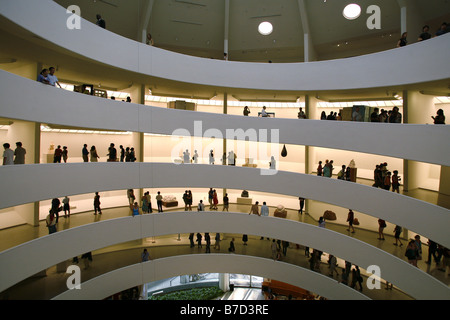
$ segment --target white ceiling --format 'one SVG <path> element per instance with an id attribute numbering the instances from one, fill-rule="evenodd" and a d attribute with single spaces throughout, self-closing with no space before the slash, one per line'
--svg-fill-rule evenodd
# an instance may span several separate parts
<path id="1" fill-rule="evenodd" d="M 229 60 L 246 61 L 264 61 L 283 62 L 304 61 L 304 32 L 310 29 L 310 36 L 319 60 L 341 58 L 394 48 L 401 32 L 400 20 L 401 14 L 399 4 L 402 0 L 229 0 L 229 13 L 227 21 L 229 25 L 228 42 Z M 139 41 L 148 6 L 152 9 L 147 31 L 151 33 L 156 46 L 187 54 L 206 57 L 223 58 L 226 20 L 225 0 L 54 0 L 65 8 L 74 4 L 80 6 L 82 17 L 92 22 L 96 21 L 96 14 L 100 13 L 106 21 L 107 29 L 126 37 Z M 418 36 L 424 23 L 430 24 L 433 32 L 438 29 L 441 22 L 450 19 L 450 0 L 407 0 L 408 6 L 415 7 L 420 23 L 415 30 L 411 30 L 410 42 L 414 41 Z M 371 5 L 378 5 L 381 10 L 381 30 L 369 30 L 366 25 L 366 20 L 370 15 L 365 10 Z M 345 6 L 352 2 L 358 3 L 362 9 L 361 17 L 351 21 L 343 17 L 342 12 Z M 257 31 L 257 25 L 263 21 L 270 21 L 275 28 L 270 36 L 262 36 Z M 303 2 L 305 10 L 301 11 Z M 345 44 L 337 47 L 338 43 Z"/>

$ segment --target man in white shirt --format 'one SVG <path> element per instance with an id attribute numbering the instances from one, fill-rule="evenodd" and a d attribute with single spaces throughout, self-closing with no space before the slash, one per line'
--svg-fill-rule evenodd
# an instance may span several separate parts
<path id="1" fill-rule="evenodd" d="M 54 75 L 55 71 L 55 69 L 54 67 L 50 67 L 49 69 L 49 73 L 47 77 L 49 82 L 50 82 L 50 85 L 55 86 L 56 83 L 61 89 L 61 86 L 59 82 L 58 83 L 58 78 Z"/>
<path id="2" fill-rule="evenodd" d="M 198 210 L 199 212 L 204 211 L 205 211 L 205 205 L 204 205 L 202 200 L 201 199 L 198 205 Z"/>
<path id="3" fill-rule="evenodd" d="M 261 117 L 269 117 L 269 116 L 266 111 L 266 106 L 263 106 L 263 109 L 261 111 Z"/>
<path id="4" fill-rule="evenodd" d="M 4 143 L 3 146 L 5 150 L 4 149 L 3 158 L 3 165 L 14 165 L 14 152 L 11 148 L 10 150 L 10 144 L 8 143 Z"/>
<path id="5" fill-rule="evenodd" d="M 352 115 L 352 120 L 355 121 L 361 122 L 362 120 L 362 116 L 359 111 L 359 107 L 355 107 L 354 111 Z"/>

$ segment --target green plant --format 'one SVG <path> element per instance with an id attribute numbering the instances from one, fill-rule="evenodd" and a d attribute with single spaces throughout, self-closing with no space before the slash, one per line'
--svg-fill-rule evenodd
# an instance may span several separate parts
<path id="1" fill-rule="evenodd" d="M 210 300 L 214 299 L 223 294 L 223 291 L 217 287 L 206 287 L 204 288 L 195 288 L 184 290 L 173 292 L 166 294 L 155 296 L 150 297 L 150 300 Z"/>

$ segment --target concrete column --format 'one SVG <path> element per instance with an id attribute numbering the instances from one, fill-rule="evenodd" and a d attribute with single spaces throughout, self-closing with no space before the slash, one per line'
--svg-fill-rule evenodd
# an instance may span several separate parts
<path id="1" fill-rule="evenodd" d="M 230 275 L 227 273 L 220 273 L 219 276 L 219 287 L 222 291 L 226 292 L 229 291 L 230 287 L 229 286 Z"/>
<path id="2" fill-rule="evenodd" d="M 34 163 L 39 165 L 40 161 L 41 138 L 40 126 L 42 125 L 39 123 L 34 123 Z M 39 225 L 40 202 L 34 202 L 32 210 L 33 210 L 33 226 L 38 227 Z"/>
<path id="3" fill-rule="evenodd" d="M 223 104 L 223 114 L 227 114 L 227 107 L 228 95 L 225 91 L 224 95 Z M 227 149 L 227 141 L 225 137 L 224 136 L 223 143 L 223 151 L 221 155 L 221 160 L 224 152 L 226 155 Z M 225 187 L 223 190 L 223 195 L 224 197 L 227 192 L 227 190 Z M 226 165 L 225 163 L 224 165 Z"/>
<path id="4" fill-rule="evenodd" d="M 229 27 L 229 0 L 225 0 L 225 16 L 224 21 L 225 19 L 224 36 L 224 54 L 227 54 L 227 59 L 229 58 L 228 53 L 229 50 L 228 45 Z"/>
<path id="5" fill-rule="evenodd" d="M 311 146 L 305 146 L 305 174 L 311 174 L 315 169 L 314 165 L 315 163 L 315 147 Z M 305 112 L 307 119 L 316 119 L 317 109 L 317 99 L 310 95 L 305 95 Z M 305 198 L 305 203 L 304 212 L 306 213 L 311 206 L 311 200 Z M 298 195 L 301 196 L 303 195 Z"/>

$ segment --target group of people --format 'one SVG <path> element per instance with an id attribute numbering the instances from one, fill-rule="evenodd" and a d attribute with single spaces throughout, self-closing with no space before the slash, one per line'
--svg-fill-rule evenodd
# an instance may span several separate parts
<path id="1" fill-rule="evenodd" d="M 25 164 L 25 160 L 26 150 L 22 145 L 22 142 L 16 142 L 16 146 L 15 150 L 13 150 L 9 147 L 11 147 L 9 143 L 4 143 L 3 145 L 4 149 L 3 156 L 3 160 L 2 164 L 5 165 Z"/>
<path id="2" fill-rule="evenodd" d="M 419 42 L 423 41 L 448 33 L 450 30 L 450 25 L 447 24 L 449 23 L 443 22 L 439 28 L 436 32 L 434 36 L 430 33 L 430 26 L 428 25 L 424 25 L 422 29 L 422 33 L 419 35 L 418 40 Z M 408 34 L 407 32 L 403 32 L 401 36 L 397 43 L 397 47 L 402 47 L 407 46 L 408 42 L 407 38 Z"/>
<path id="3" fill-rule="evenodd" d="M 399 108 L 395 106 L 392 110 L 387 110 L 381 109 L 381 111 L 376 107 L 370 116 L 370 122 L 392 123 L 402 123 L 402 115 L 399 111 Z"/>
<path id="4" fill-rule="evenodd" d="M 374 183 L 372 186 L 377 188 L 381 188 L 386 190 L 390 190 L 392 186 L 392 191 L 399 193 L 399 189 L 401 178 L 398 174 L 398 170 L 394 170 L 392 174 L 387 168 L 388 163 L 384 162 L 377 165 L 374 171 Z"/>
<path id="5" fill-rule="evenodd" d="M 331 178 L 334 167 L 333 166 L 333 160 L 330 160 L 329 162 L 328 158 L 325 162 L 325 163 L 322 167 L 322 161 L 319 161 L 319 164 L 317 168 L 317 176 L 320 176 L 327 177 Z"/>
<path id="6" fill-rule="evenodd" d="M 62 201 L 62 205 L 61 206 L 61 201 L 57 198 L 52 199 L 51 206 L 51 207 L 47 216 L 46 217 L 46 225 L 48 229 L 50 234 L 57 232 L 57 225 L 59 221 L 59 212 L 64 211 L 64 217 L 70 217 L 70 200 L 66 195 Z"/>
<path id="7" fill-rule="evenodd" d="M 56 77 L 55 72 L 56 71 L 55 67 L 51 67 L 48 69 L 46 68 L 42 69 L 37 78 L 37 81 L 41 83 L 55 87 L 56 87 L 57 84 L 60 88 L 62 87 L 59 82 L 58 78 Z"/>
<path id="8" fill-rule="evenodd" d="M 136 162 L 136 156 L 134 147 L 128 147 L 124 148 L 123 145 L 120 145 L 120 159 L 117 155 L 117 150 L 114 143 L 111 143 L 108 149 L 107 160 L 109 162 L 117 162 L 118 160 L 121 162 Z M 92 162 L 98 162 L 99 156 L 95 146 L 91 146 L 90 150 L 88 150 L 88 145 L 84 144 L 82 151 L 83 162 L 89 162 L 89 160 Z"/>
<path id="9" fill-rule="evenodd" d="M 190 233 L 189 238 L 190 244 L 190 248 L 194 248 L 195 247 L 195 243 L 196 241 L 198 249 L 203 248 L 202 242 L 203 238 L 202 234 L 199 231 L 195 236 L 195 233 Z M 211 247 L 211 237 L 210 235 L 207 231 L 204 236 L 204 239 L 206 243 L 206 249 L 205 253 L 210 253 Z M 220 233 L 216 233 L 215 236 L 215 240 L 214 249 L 216 250 L 220 250 L 220 244 L 221 240 Z M 234 250 L 234 237 L 231 242 Z M 196 237 L 195 241 L 194 243 L 194 236 Z"/>

